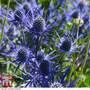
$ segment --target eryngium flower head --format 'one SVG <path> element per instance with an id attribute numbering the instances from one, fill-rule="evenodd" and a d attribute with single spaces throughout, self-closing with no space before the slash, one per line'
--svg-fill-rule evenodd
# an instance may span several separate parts
<path id="1" fill-rule="evenodd" d="M 44 60 L 45 56 L 44 52 L 42 51 L 38 51 L 37 54 L 37 61 L 40 62 Z"/>
<path id="2" fill-rule="evenodd" d="M 60 47 L 61 50 L 65 52 L 68 52 L 71 48 L 71 41 L 67 39 L 63 41 Z"/>
<path id="3" fill-rule="evenodd" d="M 49 61 L 45 60 L 43 60 L 40 65 L 40 67 L 39 67 L 42 74 L 45 75 L 49 75 L 50 69 L 50 65 Z"/>
<path id="4" fill-rule="evenodd" d="M 81 0 L 78 5 L 78 6 L 81 10 L 84 6 L 84 4 L 83 0 Z"/>
<path id="5" fill-rule="evenodd" d="M 27 14 L 29 10 L 30 9 L 28 4 L 26 2 L 23 6 L 23 8 L 25 12 L 25 14 Z"/>
<path id="6" fill-rule="evenodd" d="M 33 27 L 36 32 L 42 32 L 44 30 L 45 26 L 45 20 L 41 17 L 39 17 L 35 19 L 33 23 Z"/>
<path id="7" fill-rule="evenodd" d="M 82 11 L 83 9 L 87 9 L 88 3 L 87 5 L 87 0 L 80 0 L 78 4 L 78 8 Z M 84 13 L 85 13 L 85 12 L 84 11 Z"/>
<path id="8" fill-rule="evenodd" d="M 26 49 L 25 48 L 21 48 L 17 53 L 17 59 L 20 59 L 18 60 L 23 61 L 27 60 L 28 56 L 28 53 Z"/>
<path id="9" fill-rule="evenodd" d="M 74 11 L 71 16 L 72 17 L 76 19 L 77 17 L 78 19 L 79 13 L 78 11 Z"/>
<path id="10" fill-rule="evenodd" d="M 16 10 L 14 14 L 14 17 L 16 21 L 21 22 L 23 17 L 23 15 L 21 11 L 20 10 Z"/>

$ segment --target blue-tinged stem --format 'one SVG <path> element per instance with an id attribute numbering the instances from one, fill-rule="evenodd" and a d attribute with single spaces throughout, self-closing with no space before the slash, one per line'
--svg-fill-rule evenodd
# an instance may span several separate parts
<path id="1" fill-rule="evenodd" d="M 0 1 L 0 10 L 1 8 L 1 0 Z"/>

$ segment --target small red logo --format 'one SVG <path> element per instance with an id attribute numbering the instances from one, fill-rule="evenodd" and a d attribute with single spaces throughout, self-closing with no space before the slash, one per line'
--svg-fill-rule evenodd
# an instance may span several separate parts
<path id="1" fill-rule="evenodd" d="M 4 75 L 0 74 L 0 85 L 5 88 L 12 87 L 12 82 L 13 78 L 12 75 Z"/>

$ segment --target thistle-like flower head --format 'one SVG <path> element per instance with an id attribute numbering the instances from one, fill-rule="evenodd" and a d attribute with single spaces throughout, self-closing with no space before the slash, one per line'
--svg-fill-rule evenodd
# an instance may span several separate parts
<path id="1" fill-rule="evenodd" d="M 16 21 L 21 22 L 23 17 L 23 15 L 21 11 L 20 10 L 16 10 L 14 14 L 14 17 Z"/>
<path id="2" fill-rule="evenodd" d="M 17 58 L 21 60 L 22 61 L 26 60 L 28 56 L 27 50 L 23 48 L 22 48 L 18 51 L 17 56 Z"/>
<path id="3" fill-rule="evenodd" d="M 38 51 L 37 54 L 37 61 L 40 62 L 44 60 L 45 56 L 44 52 L 42 51 Z"/>
<path id="4" fill-rule="evenodd" d="M 50 65 L 49 61 L 43 60 L 40 65 L 40 70 L 43 75 L 49 75 L 50 71 Z"/>
<path id="5" fill-rule="evenodd" d="M 79 14 L 79 12 L 78 11 L 74 11 L 71 16 L 74 18 L 78 18 Z"/>
<path id="6" fill-rule="evenodd" d="M 38 17 L 34 20 L 33 24 L 33 28 L 34 28 L 36 32 L 43 32 L 45 28 L 45 21 L 42 17 Z"/>
<path id="7" fill-rule="evenodd" d="M 71 48 L 71 41 L 67 39 L 63 41 L 60 47 L 60 49 L 66 52 L 68 52 Z"/>
<path id="8" fill-rule="evenodd" d="M 81 10 L 84 6 L 84 4 L 83 0 L 81 0 L 78 5 L 78 6 Z"/>
<path id="9" fill-rule="evenodd" d="M 23 6 L 23 8 L 25 12 L 26 15 L 30 9 L 29 5 L 27 4 L 29 3 L 25 3 Z"/>

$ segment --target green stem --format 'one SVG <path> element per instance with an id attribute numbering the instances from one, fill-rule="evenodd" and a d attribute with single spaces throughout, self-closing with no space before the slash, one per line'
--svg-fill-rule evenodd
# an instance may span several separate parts
<path id="1" fill-rule="evenodd" d="M 86 61 L 88 57 L 88 51 L 90 43 L 90 35 L 89 33 L 88 38 L 86 50 L 85 56 L 83 64 L 81 68 L 81 73 L 79 74 L 83 75 L 83 71 L 86 64 Z M 80 82 L 77 86 L 79 87 L 82 83 L 83 79 L 82 78 Z"/>
<path id="2" fill-rule="evenodd" d="M 0 44 L 1 44 L 4 34 L 4 26 L 6 22 L 6 16 L 4 19 L 2 30 L 0 36 L 1 34 L 0 39 Z"/>
<path id="3" fill-rule="evenodd" d="M 81 76 L 83 73 L 83 71 L 86 64 L 86 61 L 88 57 L 88 53 L 90 42 L 90 36 L 89 34 L 88 39 L 86 50 L 85 56 L 83 64 L 81 68 Z"/>
<path id="4" fill-rule="evenodd" d="M 75 60 L 77 59 L 73 58 L 73 61 L 71 65 L 71 70 L 68 77 L 68 84 L 70 84 L 71 77 L 73 72 L 74 72 L 75 68 Z"/>
<path id="5" fill-rule="evenodd" d="M 8 1 L 8 5 L 7 8 L 9 8 L 10 2 L 10 0 Z"/>
<path id="6" fill-rule="evenodd" d="M 7 15 L 9 6 L 10 4 L 10 0 L 9 0 L 7 6 L 6 15 L 4 19 L 3 24 L 2 30 L 0 36 L 1 34 L 0 39 L 0 44 L 1 44 L 3 39 L 4 33 L 4 27 L 6 23 L 7 19 Z M 0 1 L 0 6 L 1 4 L 1 0 Z"/>
<path id="7" fill-rule="evenodd" d="M 72 74 L 76 68 L 75 67 L 75 60 L 76 62 L 75 54 L 72 55 L 75 55 L 71 57 L 73 57 L 73 61 L 71 65 L 71 70 L 67 79 L 68 79 L 68 84 L 70 84 Z M 77 26 L 76 36 L 77 44 L 78 42 L 78 38 L 79 30 L 79 26 Z"/>

